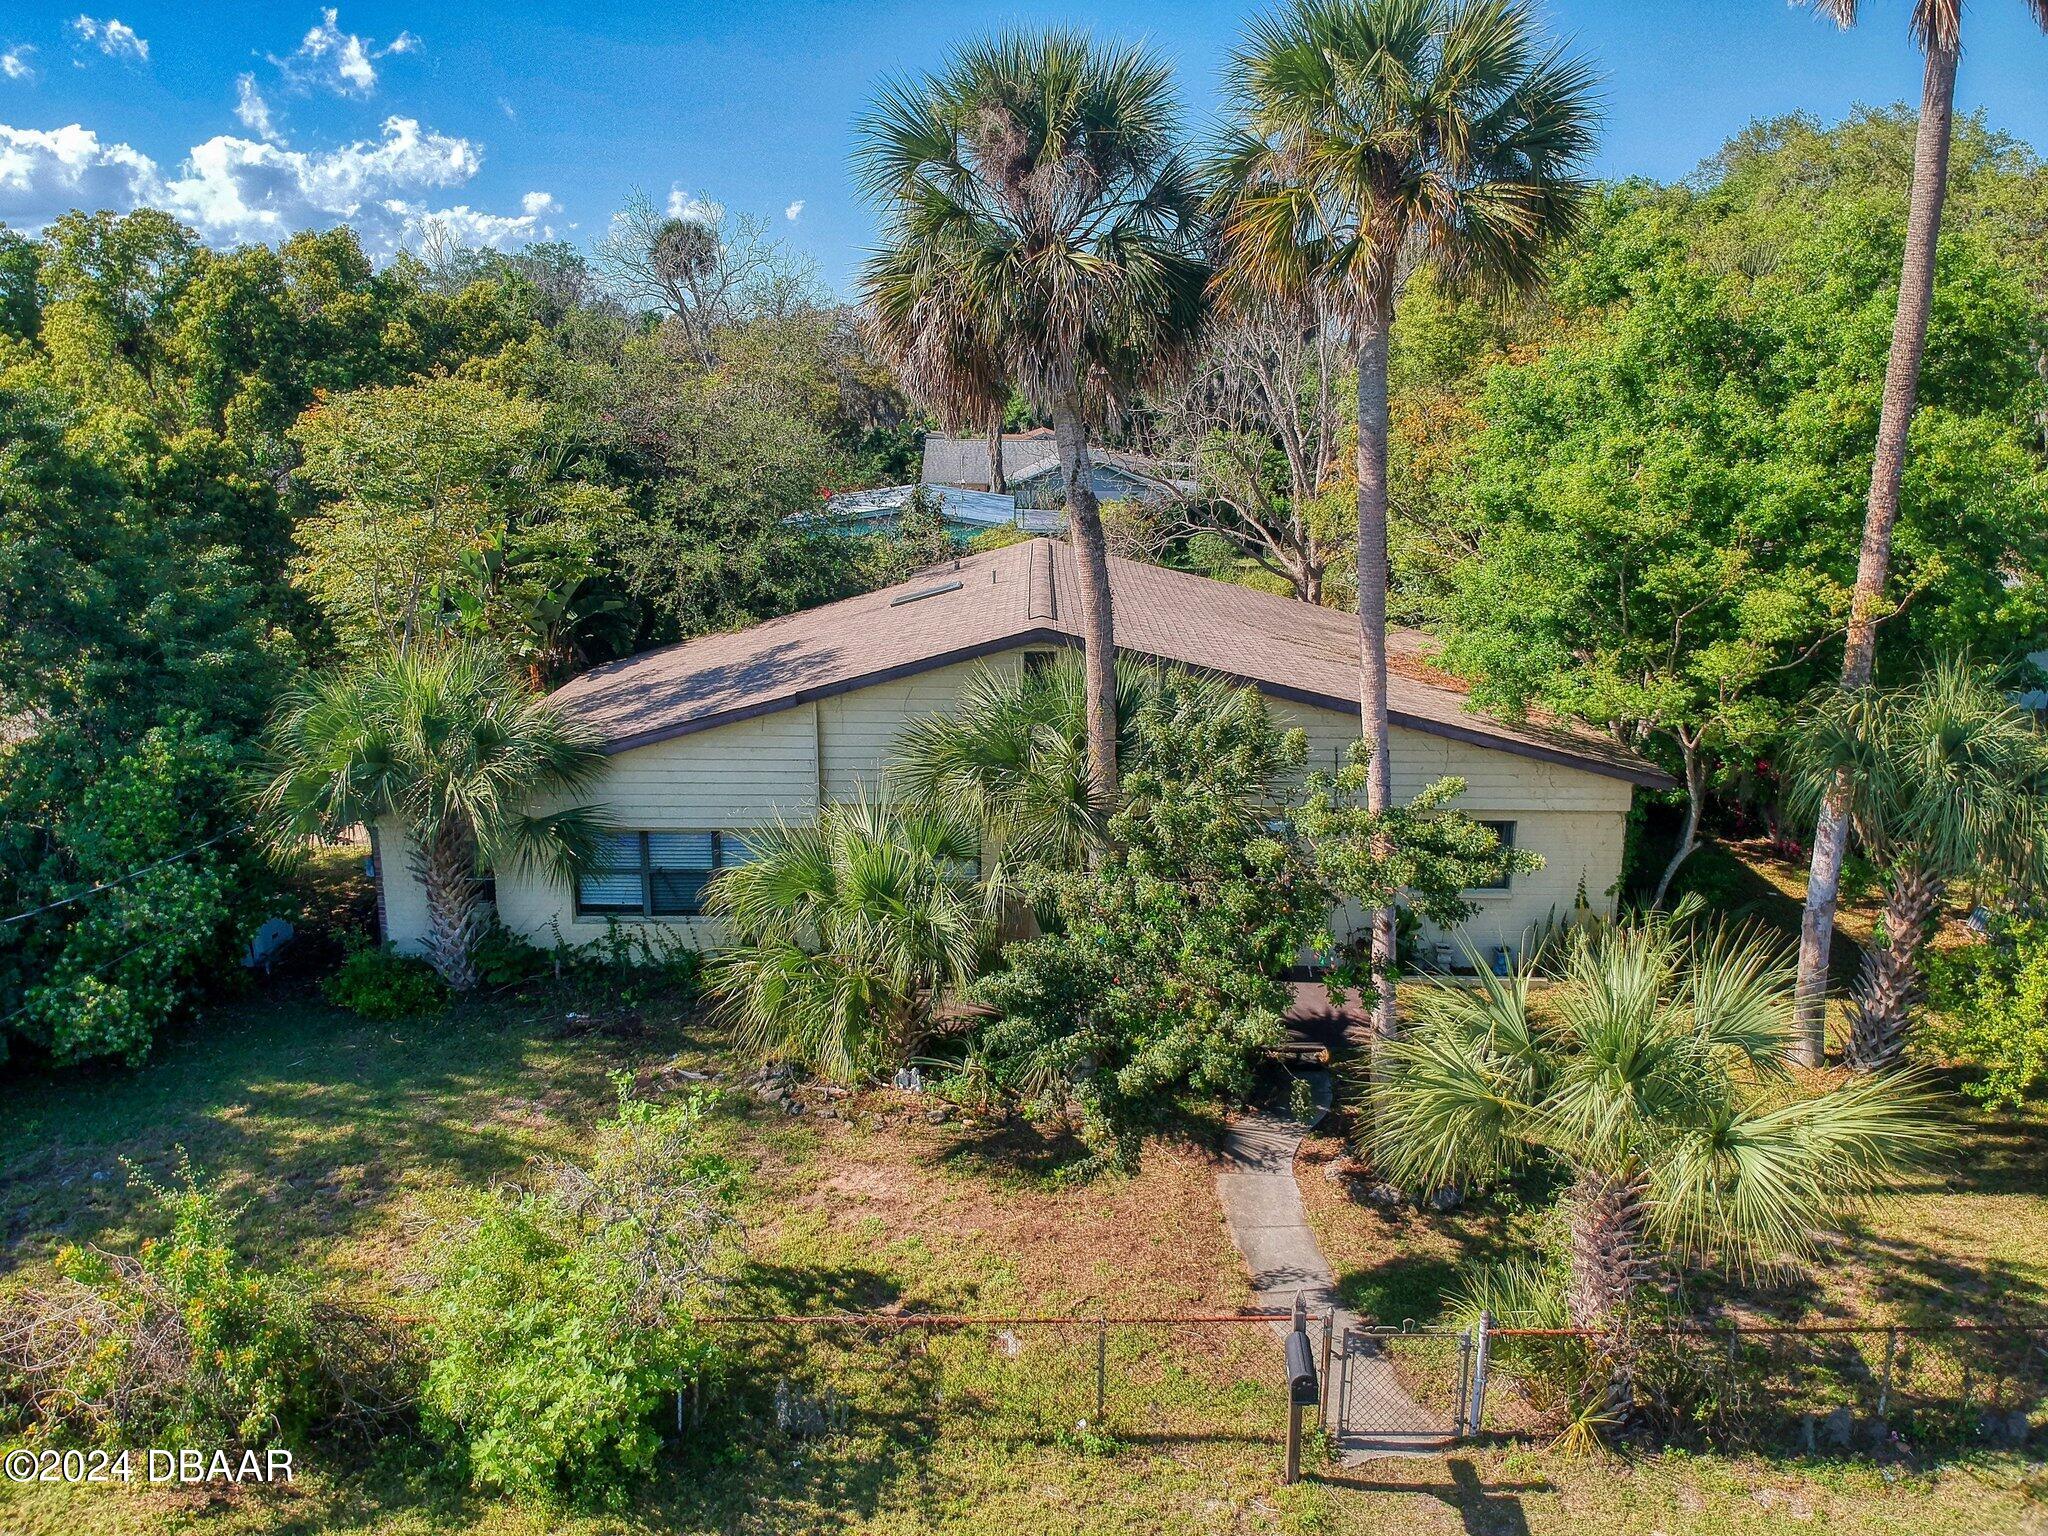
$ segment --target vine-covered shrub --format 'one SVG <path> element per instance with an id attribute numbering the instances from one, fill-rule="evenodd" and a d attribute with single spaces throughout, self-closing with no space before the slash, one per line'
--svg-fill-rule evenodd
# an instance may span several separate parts
<path id="1" fill-rule="evenodd" d="M 27 1408 L 34 1433 L 77 1436 L 105 1444 L 206 1447 L 297 1443 L 336 1406 L 335 1378 L 323 1355 L 311 1292 L 298 1274 L 258 1269 L 238 1257 L 230 1236 L 236 1212 L 186 1164 L 170 1187 L 134 1174 L 170 1221 L 168 1234 L 144 1242 L 136 1256 L 71 1246 L 59 1253 L 57 1284 L 16 1297 L 1 1335 L 0 1369 L 9 1397 Z"/>
<path id="2" fill-rule="evenodd" d="M 1986 943 L 1930 954 L 1927 964 L 1929 999 L 1936 1012 L 1925 1041 L 1936 1052 L 1980 1066 L 1984 1075 L 1963 1085 L 1965 1092 L 1989 1104 L 2017 1105 L 2048 1087 L 2048 917 L 1997 921 Z"/>
<path id="3" fill-rule="evenodd" d="M 389 946 L 371 946 L 358 941 L 350 945 L 339 968 L 320 982 L 322 994 L 334 1005 L 372 1020 L 395 1021 L 439 1012 L 448 1005 L 449 990 L 425 960 L 400 955 Z"/>
<path id="4" fill-rule="evenodd" d="M 244 935 L 260 923 L 271 893 L 269 880 L 236 828 L 230 787 L 238 770 L 237 750 L 225 736 L 204 732 L 194 717 L 182 716 L 145 731 L 129 746 L 109 750 L 63 727 L 0 750 L 0 911 L 34 913 L 0 936 L 0 1061 L 14 1036 L 60 1066 L 108 1056 L 139 1064 L 160 1030 L 204 990 L 240 974 L 236 955 Z"/>
<path id="5" fill-rule="evenodd" d="M 423 1407 L 427 1430 L 461 1457 L 475 1483 L 531 1499 L 613 1503 L 651 1465 L 660 1447 L 658 1411 L 684 1378 L 712 1364 L 712 1348 L 690 1318 L 720 1281 L 736 1251 L 730 1208 L 737 1180 L 732 1165 L 703 1146 L 702 1121 L 710 1100 L 701 1094 L 661 1107 L 633 1097 L 621 1074 L 619 1115 L 599 1129 L 590 1163 L 543 1162 L 525 1187 L 486 1196 L 439 1256 Z"/>

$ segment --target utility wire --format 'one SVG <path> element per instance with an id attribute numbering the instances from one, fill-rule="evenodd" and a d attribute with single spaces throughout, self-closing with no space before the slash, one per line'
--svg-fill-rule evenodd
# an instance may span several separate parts
<path id="1" fill-rule="evenodd" d="M 129 882 L 153 870 L 185 859 L 247 829 L 250 823 L 243 823 L 183 851 L 158 860 L 86 890 L 13 915 L 0 920 L 1 929 L 36 916 L 86 899 Z"/>

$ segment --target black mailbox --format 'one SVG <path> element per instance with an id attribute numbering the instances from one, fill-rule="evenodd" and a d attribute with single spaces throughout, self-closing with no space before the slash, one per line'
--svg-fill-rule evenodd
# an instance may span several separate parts
<path id="1" fill-rule="evenodd" d="M 1286 1336 L 1285 1359 L 1291 1405 L 1299 1406 L 1316 1406 L 1319 1400 L 1316 1370 L 1309 1338 L 1305 1333 L 1291 1332 Z"/>

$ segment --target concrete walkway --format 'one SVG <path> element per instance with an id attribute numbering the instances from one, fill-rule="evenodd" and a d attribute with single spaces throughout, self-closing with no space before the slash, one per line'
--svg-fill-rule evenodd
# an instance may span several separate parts
<path id="1" fill-rule="evenodd" d="M 1330 1311 L 1339 1352 L 1334 1351 L 1325 1391 L 1340 1462 L 1349 1465 L 1381 1457 L 1436 1454 L 1452 1441 L 1451 1427 L 1442 1416 L 1416 1402 L 1399 1381 L 1383 1347 L 1369 1339 L 1348 1338 L 1348 1331 L 1362 1326 L 1357 1316 L 1341 1308 L 1334 1276 L 1307 1221 L 1294 1171 L 1295 1152 L 1311 1128 L 1282 1113 L 1264 1109 L 1234 1119 L 1226 1134 L 1223 1165 L 1216 1178 L 1225 1221 L 1248 1269 L 1256 1306 L 1290 1310 L 1298 1294 L 1314 1320 Z M 1319 1122 L 1332 1105 L 1332 1083 L 1326 1070 L 1304 1075 L 1313 1092 Z"/>

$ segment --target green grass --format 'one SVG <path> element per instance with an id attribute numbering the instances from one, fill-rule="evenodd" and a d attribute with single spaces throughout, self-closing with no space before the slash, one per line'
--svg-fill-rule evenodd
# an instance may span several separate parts
<path id="1" fill-rule="evenodd" d="M 570 1153 L 614 1099 L 607 1074 L 622 1069 L 657 1098 L 704 1074 L 727 1089 L 713 1131 L 751 1171 L 744 1213 L 753 1272 L 725 1301 L 733 1311 L 1199 1312 L 1238 1308 L 1249 1292 L 1214 1205 L 1212 1161 L 1200 1143 L 1156 1144 L 1139 1173 L 1074 1184 L 1055 1177 L 1072 1148 L 1022 1130 L 927 1121 L 922 1103 L 879 1092 L 796 1118 L 759 1103 L 717 1033 L 658 1001 L 633 1007 L 605 995 L 487 1001 L 407 1025 L 372 1025 L 327 1008 L 303 979 L 211 1010 L 166 1040 L 147 1068 L 12 1079 L 0 1089 L 0 1287 L 33 1281 L 59 1242 L 129 1247 L 151 1227 L 121 1161 L 163 1174 L 182 1148 L 245 1203 L 239 1235 L 252 1252 L 306 1265 L 352 1295 L 404 1298 L 425 1224 L 455 1196 L 517 1173 L 538 1153 Z M 14 1536 L 86 1536 L 200 1530 L 227 1536 L 416 1536 L 711 1532 L 1039 1533 L 1322 1532 L 1758 1532 L 1800 1528 L 1934 1534 L 2022 1530 L 2045 1519 L 2040 1474 L 2017 1455 L 1975 1455 L 1924 1468 L 1670 1455 L 1591 1465 L 1506 1446 L 1325 1476 L 1293 1490 L 1278 1487 L 1276 1360 L 1262 1329 L 1114 1329 L 1107 1340 L 1108 1415 L 1095 1417 L 1094 1331 L 981 1329 L 951 1334 L 736 1332 L 746 1379 L 709 1401 L 704 1434 L 686 1439 L 624 1510 L 604 1515 L 526 1510 L 471 1492 L 401 1440 L 373 1452 L 317 1449 L 291 1489 L 181 1492 L 0 1486 L 0 1529 Z M 1966 1111 L 1967 1149 L 1895 1206 L 1871 1212 L 1841 1255 L 1784 1305 L 1933 1315 L 2000 1300 L 2038 1305 L 2048 1288 L 2048 1115 L 2006 1121 Z M 1387 1218 L 1352 1203 L 1311 1163 L 1300 1172 L 1305 1198 L 1353 1299 L 1386 1317 L 1423 1316 L 1459 1262 L 1498 1254 L 1522 1239 L 1521 1219 L 1489 1210 Z M 798 1443 L 772 1428 L 773 1384 L 784 1375 L 806 1395 L 836 1395 L 844 1430 Z"/>

